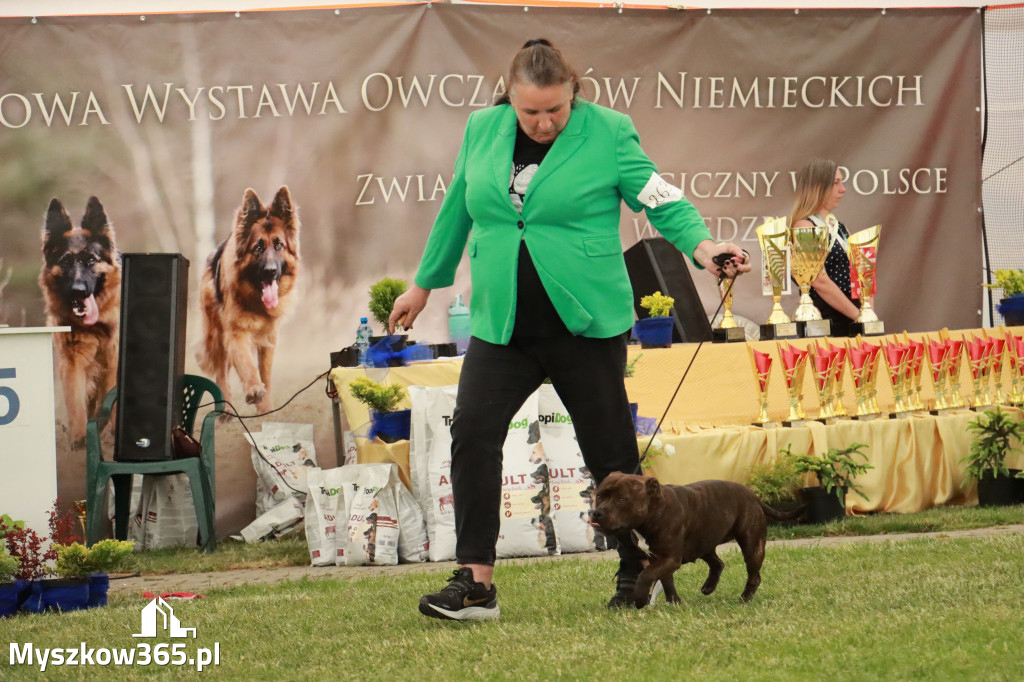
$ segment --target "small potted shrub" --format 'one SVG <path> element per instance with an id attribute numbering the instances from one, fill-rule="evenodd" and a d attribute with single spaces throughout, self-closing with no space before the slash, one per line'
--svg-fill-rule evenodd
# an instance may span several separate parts
<path id="1" fill-rule="evenodd" d="M 674 319 L 672 315 L 672 307 L 674 303 L 674 298 L 664 295 L 659 290 L 641 298 L 640 305 L 648 312 L 649 316 L 637 321 L 634 327 L 634 332 L 642 348 L 671 348 Z"/>
<path id="2" fill-rule="evenodd" d="M 749 488 L 766 504 L 781 512 L 789 512 L 802 506 L 800 476 L 796 468 L 795 458 L 787 449 L 769 463 L 759 463 L 751 467 L 745 485 Z M 769 523 L 785 523 L 769 520 Z"/>
<path id="3" fill-rule="evenodd" d="M 349 389 L 352 396 L 367 406 L 370 412 L 371 424 L 369 439 L 379 437 L 382 441 L 390 443 L 409 439 L 411 409 L 395 410 L 408 395 L 402 386 L 395 384 L 382 384 L 365 377 L 357 377 L 349 383 Z"/>
<path id="4" fill-rule="evenodd" d="M 985 284 L 984 286 L 990 289 L 997 289 L 1002 290 L 1003 296 L 996 310 L 1002 315 L 1007 324 L 1011 326 L 1019 326 L 1024 325 L 1024 270 L 1016 269 L 998 269 L 993 272 L 996 280 L 995 284 Z"/>
<path id="5" fill-rule="evenodd" d="M 380 326 L 383 336 L 371 336 L 370 340 L 371 348 L 382 348 L 378 345 L 382 342 L 394 353 L 406 348 L 407 334 L 388 335 L 388 323 L 395 301 L 407 288 L 407 282 L 401 279 L 383 278 L 370 286 L 368 307 L 372 317 Z M 403 364 L 400 358 L 387 358 L 387 363 L 373 363 L 373 366 L 399 366 Z"/>
<path id="6" fill-rule="evenodd" d="M 11 615 L 17 612 L 26 594 L 27 582 L 16 577 L 20 568 L 20 561 L 15 557 L 10 555 L 5 548 L 0 547 L 0 618 Z"/>
<path id="7" fill-rule="evenodd" d="M 76 608 L 106 606 L 109 583 L 109 573 L 128 570 L 133 564 L 134 542 L 111 539 L 104 539 L 89 547 L 77 542 L 67 545 L 55 545 L 57 556 L 54 572 L 71 588 L 83 584 L 87 586 L 85 604 Z M 72 610 L 63 606 L 60 610 Z"/>
<path id="8" fill-rule="evenodd" d="M 867 499 L 861 490 L 853 482 L 853 478 L 875 467 L 866 463 L 867 456 L 862 450 L 867 444 L 855 443 L 845 448 L 832 448 L 819 457 L 806 454 L 791 455 L 788 445 L 785 454 L 793 456 L 796 470 L 799 475 L 813 475 L 819 485 L 802 488 L 801 493 L 802 497 L 807 506 L 806 516 L 808 523 L 822 523 L 845 517 L 845 501 L 847 492 L 852 491 Z M 864 464 L 855 460 L 854 456 L 864 460 Z"/>
<path id="9" fill-rule="evenodd" d="M 1024 430 L 1024 422 L 1018 421 L 998 408 L 986 411 L 968 424 L 968 431 L 974 434 L 969 453 L 961 461 L 966 467 L 966 473 L 969 479 L 977 481 L 980 506 L 1007 506 L 1021 502 L 1019 492 L 1021 485 L 1019 479 L 1024 478 L 1024 472 L 1008 469 L 1005 460 L 1008 455 L 1019 449 Z"/>

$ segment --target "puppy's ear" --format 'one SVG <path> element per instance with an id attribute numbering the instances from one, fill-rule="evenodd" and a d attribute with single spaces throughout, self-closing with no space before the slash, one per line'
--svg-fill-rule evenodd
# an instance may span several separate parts
<path id="1" fill-rule="evenodd" d="M 281 219 L 284 224 L 288 239 L 292 246 L 292 250 L 298 253 L 299 248 L 298 243 L 299 217 L 298 219 L 297 207 L 294 204 L 287 186 L 282 186 L 278 191 L 270 208 L 270 214 Z"/>
<path id="2" fill-rule="evenodd" d="M 91 196 L 88 201 L 81 223 L 82 228 L 91 233 L 94 239 L 106 250 L 112 250 L 112 229 L 104 209 L 97 197 Z"/>
<path id="3" fill-rule="evenodd" d="M 236 215 L 234 230 L 236 237 L 236 255 L 238 260 L 243 259 L 249 247 L 248 240 L 254 224 L 263 217 L 265 213 L 258 196 L 253 189 L 247 188 L 244 194 L 242 203 Z"/>
<path id="4" fill-rule="evenodd" d="M 645 481 L 645 491 L 648 497 L 655 497 L 660 496 L 660 490 L 661 486 L 658 480 L 652 477 L 648 477 Z"/>

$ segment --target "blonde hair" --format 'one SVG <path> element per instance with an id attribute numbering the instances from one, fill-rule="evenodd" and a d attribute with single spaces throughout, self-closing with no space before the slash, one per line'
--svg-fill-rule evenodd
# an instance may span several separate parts
<path id="1" fill-rule="evenodd" d="M 834 185 L 837 168 L 836 162 L 827 159 L 813 158 L 798 172 L 796 179 L 796 195 L 790 217 L 789 225 L 793 227 L 798 221 L 806 219 L 817 211 L 827 199 Z"/>

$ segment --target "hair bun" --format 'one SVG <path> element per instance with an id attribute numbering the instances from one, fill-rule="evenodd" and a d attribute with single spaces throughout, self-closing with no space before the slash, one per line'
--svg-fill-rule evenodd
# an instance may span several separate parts
<path id="1" fill-rule="evenodd" d="M 521 49 L 525 49 L 537 45 L 541 45 L 553 48 L 553 46 L 551 42 L 544 38 L 538 38 L 529 40 L 525 43 Z"/>

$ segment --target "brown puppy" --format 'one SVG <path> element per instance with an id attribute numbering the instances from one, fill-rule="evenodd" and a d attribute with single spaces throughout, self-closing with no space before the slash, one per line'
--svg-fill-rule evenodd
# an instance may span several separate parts
<path id="1" fill-rule="evenodd" d="M 683 486 L 661 484 L 654 478 L 613 472 L 606 477 L 597 488 L 592 516 L 593 525 L 609 535 L 634 530 L 649 544 L 650 561 L 637 580 L 634 596 L 637 609 L 646 606 L 654 582 L 661 581 L 668 603 L 679 603 L 680 599 L 674 587 L 673 574 L 683 564 L 700 559 L 709 565 L 709 575 L 701 589 L 702 594 L 709 595 L 716 589 L 724 564 L 715 552 L 717 546 L 733 539 L 739 544 L 747 566 L 748 578 L 741 599 L 750 601 L 761 582 L 760 569 L 764 559 L 767 517 L 782 520 L 796 518 L 804 509 L 781 513 L 764 504 L 751 490 L 736 482 L 706 480 Z"/>

